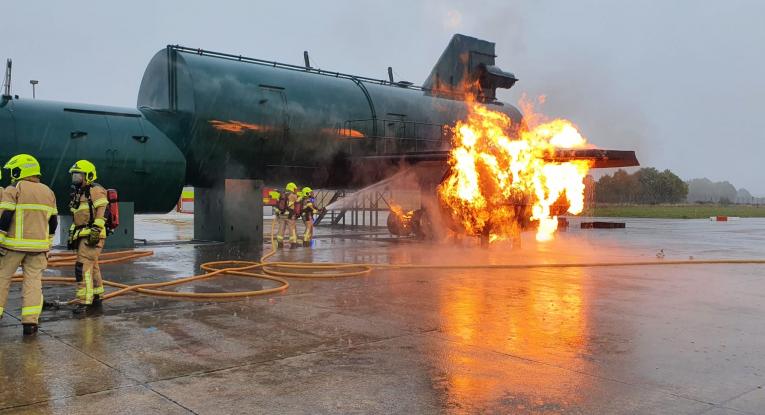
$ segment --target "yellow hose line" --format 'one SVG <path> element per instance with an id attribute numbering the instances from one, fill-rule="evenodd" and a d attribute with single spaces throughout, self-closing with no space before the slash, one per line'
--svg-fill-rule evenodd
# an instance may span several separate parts
<path id="1" fill-rule="evenodd" d="M 231 260 L 208 262 L 201 265 L 203 274 L 153 283 L 130 285 L 104 280 L 104 284 L 118 289 L 103 295 L 104 300 L 110 299 L 132 292 L 156 296 L 200 300 L 223 300 L 272 294 L 286 290 L 290 284 L 285 278 L 319 279 L 340 278 L 369 275 L 374 269 L 527 269 L 550 268 L 576 268 L 644 266 L 696 265 L 741 264 L 765 264 L 764 259 L 725 259 L 601 262 L 561 263 L 495 264 L 434 265 L 416 264 L 324 263 L 276 262 L 265 262 L 277 252 L 274 233 L 276 221 L 273 221 L 271 231 L 271 251 L 262 256 L 259 262 Z M 245 291 L 217 292 L 198 292 L 166 291 L 165 288 L 213 278 L 224 275 L 230 275 L 268 280 L 278 283 L 276 287 Z M 135 250 L 103 253 L 99 259 L 99 264 L 117 263 L 153 255 L 153 251 Z M 74 266 L 77 255 L 66 253 L 52 253 L 48 263 L 50 267 Z M 42 281 L 48 283 L 77 283 L 73 277 L 43 277 Z M 23 279 L 21 275 L 15 275 L 11 281 L 19 282 Z"/>

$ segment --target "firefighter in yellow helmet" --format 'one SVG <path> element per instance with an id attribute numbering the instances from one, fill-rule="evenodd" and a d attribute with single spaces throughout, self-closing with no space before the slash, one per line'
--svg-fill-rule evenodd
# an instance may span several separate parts
<path id="1" fill-rule="evenodd" d="M 11 158 L 3 167 L 9 172 L 12 184 L 2 192 L 0 223 L 0 318 L 6 302 L 11 279 L 18 267 L 22 267 L 23 273 L 21 317 L 24 335 L 31 335 L 36 333 L 43 302 L 41 283 L 42 272 L 47 266 L 47 258 L 58 223 L 55 195 L 51 189 L 40 182 L 41 175 L 39 162 L 32 156 L 27 154 L 20 154 Z"/>
<path id="2" fill-rule="evenodd" d="M 285 233 L 289 232 L 289 240 L 291 248 L 297 248 L 297 237 L 295 223 L 295 205 L 298 200 L 297 187 L 295 183 L 290 182 L 285 187 L 285 191 L 281 194 L 275 207 L 275 211 L 278 228 L 276 237 L 277 241 L 277 247 L 281 249 L 284 245 L 284 237 Z"/>
<path id="3" fill-rule="evenodd" d="M 104 288 L 98 260 L 106 239 L 106 223 L 105 214 L 108 203 L 106 190 L 95 182 L 97 174 L 95 165 L 87 160 L 79 160 L 70 169 L 73 191 L 70 203 L 70 210 L 73 216 L 73 222 L 69 232 L 69 248 L 75 250 L 77 255 L 75 266 L 75 277 L 77 284 L 75 313 L 82 313 L 90 306 L 97 307 L 101 305 Z"/>
<path id="4" fill-rule="evenodd" d="M 320 210 L 316 206 L 315 196 L 312 189 L 309 187 L 304 187 L 300 193 L 302 211 L 301 218 L 304 224 L 305 228 L 303 235 L 303 246 L 310 248 L 313 234 L 314 218 L 316 214 L 318 214 Z"/>

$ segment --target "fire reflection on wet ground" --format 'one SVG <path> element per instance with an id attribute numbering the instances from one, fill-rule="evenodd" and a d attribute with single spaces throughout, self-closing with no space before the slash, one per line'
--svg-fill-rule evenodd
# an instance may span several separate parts
<path id="1" fill-rule="evenodd" d="M 212 413 L 257 412 L 257 408 L 276 408 L 285 413 L 703 413 L 759 413 L 764 399 L 760 388 L 765 370 L 759 351 L 765 336 L 759 317 L 765 312 L 765 280 L 758 265 L 684 267 L 531 269 L 523 270 L 388 270 L 365 277 L 326 281 L 295 280 L 287 293 L 270 297 L 222 303 L 186 302 L 130 295 L 105 304 L 102 314 L 76 319 L 68 311 L 44 311 L 41 334 L 32 342 L 22 340 L 18 323 L 19 289 L 14 287 L 0 327 L 0 372 L 5 386 L 0 391 L 0 409 L 15 413 L 78 413 L 94 405 L 106 412 L 128 408 L 135 413 Z M 761 244 L 754 244 L 765 229 L 765 220 L 743 220 L 735 222 L 627 220 L 628 229 L 616 231 L 583 231 L 574 226 L 547 244 L 536 244 L 534 232 L 524 233 L 523 250 L 510 250 L 500 242 L 484 249 L 469 240 L 442 245 L 429 245 L 408 240 L 374 239 L 361 232 L 319 228 L 315 248 L 281 251 L 274 260 L 466 264 L 641 260 L 654 259 L 659 248 L 670 258 L 765 257 Z M 201 262 L 233 257 L 251 259 L 260 256 L 262 250 L 227 244 L 155 244 L 156 255 L 130 264 L 103 266 L 104 275 L 130 284 L 192 274 Z M 138 238 L 165 239 L 190 233 L 184 218 L 151 218 L 136 227 Z M 267 283 L 233 278 L 200 282 L 189 290 L 251 289 Z M 67 298 L 73 289 L 67 286 L 45 286 L 45 298 Z"/>

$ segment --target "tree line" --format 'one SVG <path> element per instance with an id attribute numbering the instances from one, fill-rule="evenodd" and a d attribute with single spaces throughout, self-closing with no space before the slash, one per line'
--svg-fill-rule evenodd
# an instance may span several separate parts
<path id="1" fill-rule="evenodd" d="M 676 203 L 686 202 L 689 190 L 689 185 L 669 170 L 659 171 L 654 168 L 643 168 L 633 173 L 620 169 L 612 175 L 602 176 L 594 185 L 594 192 L 595 201 L 600 203 L 643 204 Z"/>
<path id="2" fill-rule="evenodd" d="M 693 179 L 688 182 L 689 186 L 689 192 L 687 198 L 688 202 L 703 203 L 716 203 L 727 204 L 737 202 L 747 203 L 756 199 L 745 189 L 736 189 L 736 187 L 727 181 L 719 182 L 713 182 L 705 177 L 700 179 Z"/>

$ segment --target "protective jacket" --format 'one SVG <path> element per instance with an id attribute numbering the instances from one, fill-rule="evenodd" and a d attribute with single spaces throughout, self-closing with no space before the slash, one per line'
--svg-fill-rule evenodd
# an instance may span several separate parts
<path id="1" fill-rule="evenodd" d="M 100 230 L 100 239 L 106 239 L 105 218 L 105 213 L 108 202 L 106 189 L 98 184 L 94 183 L 81 188 L 83 189 L 75 193 L 70 207 L 73 217 L 72 239 L 75 240 L 88 236 L 97 226 Z"/>
<path id="2" fill-rule="evenodd" d="M 287 216 L 294 217 L 295 211 L 295 205 L 298 199 L 297 195 L 293 192 L 285 191 L 279 198 L 276 207 L 277 214 Z"/>
<path id="3" fill-rule="evenodd" d="M 58 223 L 55 195 L 49 187 L 33 178 L 20 180 L 3 191 L 0 203 L 0 245 L 9 250 L 24 252 L 46 252 L 50 250 Z"/>
<path id="4" fill-rule="evenodd" d="M 320 211 L 316 208 L 315 201 L 315 197 L 303 197 L 302 212 L 302 219 L 305 221 L 313 221 L 314 216 Z"/>

